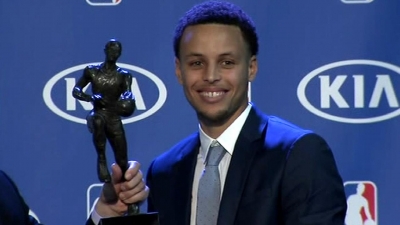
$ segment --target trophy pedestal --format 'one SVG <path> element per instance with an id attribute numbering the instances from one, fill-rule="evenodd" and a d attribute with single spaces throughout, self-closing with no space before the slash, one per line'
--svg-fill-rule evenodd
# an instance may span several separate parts
<path id="1" fill-rule="evenodd" d="M 159 213 L 147 213 L 145 214 L 140 214 L 128 216 L 114 217 L 101 219 L 99 225 L 159 225 L 158 214 Z"/>

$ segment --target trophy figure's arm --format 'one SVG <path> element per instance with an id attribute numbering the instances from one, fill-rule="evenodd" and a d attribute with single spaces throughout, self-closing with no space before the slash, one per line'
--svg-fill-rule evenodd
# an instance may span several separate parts
<path id="1" fill-rule="evenodd" d="M 76 99 L 88 102 L 92 101 L 91 95 L 89 95 L 83 92 L 83 88 L 89 84 L 91 80 L 89 68 L 87 66 L 84 70 L 83 74 L 79 79 L 75 86 L 74 86 L 72 94 L 75 99 L 76 97 Z"/>
<path id="2" fill-rule="evenodd" d="M 124 78 L 124 91 L 121 95 L 120 99 L 119 100 L 119 114 L 122 116 L 127 117 L 132 115 L 136 107 L 135 103 L 135 99 L 131 89 L 132 79 L 132 75 L 126 72 L 125 71 Z"/>
<path id="3" fill-rule="evenodd" d="M 124 89 L 125 89 L 121 96 L 121 100 L 129 100 L 134 99 L 134 98 L 133 94 L 131 90 L 132 80 L 132 75 L 126 72 L 124 75 L 125 80 L 124 81 Z"/>

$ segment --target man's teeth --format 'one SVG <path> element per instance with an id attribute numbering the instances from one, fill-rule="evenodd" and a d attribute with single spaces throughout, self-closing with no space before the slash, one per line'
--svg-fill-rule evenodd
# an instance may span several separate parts
<path id="1" fill-rule="evenodd" d="M 202 97 L 203 96 L 210 97 L 216 97 L 221 95 L 225 92 L 201 92 Z"/>

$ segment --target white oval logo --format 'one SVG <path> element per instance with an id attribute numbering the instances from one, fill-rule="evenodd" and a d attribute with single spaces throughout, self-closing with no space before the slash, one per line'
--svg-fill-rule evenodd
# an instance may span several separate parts
<path id="1" fill-rule="evenodd" d="M 370 103 L 371 109 L 378 104 L 381 96 L 385 93 L 391 107 L 392 108 L 398 108 L 395 110 L 386 114 L 364 118 L 349 118 L 341 116 L 332 115 L 322 111 L 311 104 L 306 95 L 306 90 L 307 86 L 312 79 L 326 71 L 332 69 L 345 66 L 374 66 L 386 69 L 394 72 L 400 75 L 400 67 L 384 62 L 371 60 L 358 59 L 360 60 L 348 60 L 331 63 L 318 68 L 312 71 L 303 78 L 299 84 L 297 90 L 297 95 L 300 102 L 306 109 L 316 115 L 329 120 L 340 122 L 357 124 L 378 122 L 390 119 L 400 115 L 400 110 L 398 101 L 389 75 L 382 75 L 376 74 L 377 79 Z M 329 87 L 336 93 L 326 95 L 324 96 L 333 97 L 337 97 L 338 102 L 342 102 L 343 108 L 347 108 L 348 106 L 344 99 L 340 94 L 338 90 L 346 78 L 345 74 L 340 76 L 344 79 L 338 79 L 336 83 L 334 82 L 328 85 L 337 87 Z M 361 93 L 359 96 L 355 96 L 355 108 L 362 108 L 364 103 L 359 99 L 364 97 L 364 91 L 360 88 L 355 88 L 354 92 Z M 352 75 L 356 83 L 362 83 L 364 78 L 363 75 Z"/>
<path id="2" fill-rule="evenodd" d="M 87 3 L 92 6 L 115 6 L 121 3 L 121 0 L 110 0 L 106 1 L 102 0 L 104 1 L 94 0 L 86 0 Z"/>
<path id="3" fill-rule="evenodd" d="M 43 98 L 45 103 L 53 112 L 61 117 L 66 119 L 77 123 L 86 124 L 86 120 L 69 114 L 60 109 L 54 102 L 51 94 L 54 87 L 62 78 L 66 77 L 72 73 L 82 70 L 89 65 L 94 65 L 102 63 L 100 62 L 93 62 L 79 65 L 66 69 L 58 73 L 51 78 L 46 84 L 43 90 Z M 156 86 L 159 92 L 158 97 L 155 103 L 151 108 L 140 114 L 135 116 L 124 119 L 121 121 L 125 124 L 131 123 L 145 118 L 150 116 L 160 109 L 165 102 L 167 97 L 167 91 L 165 86 L 163 82 L 154 74 L 142 68 L 133 65 L 122 63 L 116 63 L 119 67 L 136 72 L 143 75 L 151 80 Z M 135 90 L 132 90 L 132 92 L 136 95 Z M 71 95 L 73 93 L 65 93 Z"/>

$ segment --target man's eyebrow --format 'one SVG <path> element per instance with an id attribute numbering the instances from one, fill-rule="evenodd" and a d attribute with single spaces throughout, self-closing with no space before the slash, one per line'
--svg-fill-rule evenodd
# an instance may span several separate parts
<path id="1" fill-rule="evenodd" d="M 182 56 L 185 58 L 192 57 L 197 57 L 204 56 L 203 54 L 195 52 L 191 52 L 193 53 L 189 53 Z M 223 53 L 222 53 L 218 55 L 219 57 L 224 56 L 234 56 L 236 55 L 232 52 L 231 51 Z"/>
<path id="2" fill-rule="evenodd" d="M 232 52 L 227 52 L 220 54 L 220 56 L 232 56 L 236 55 Z"/>
<path id="3" fill-rule="evenodd" d="M 203 56 L 203 54 L 194 52 L 186 54 L 182 57 L 196 57 Z"/>

